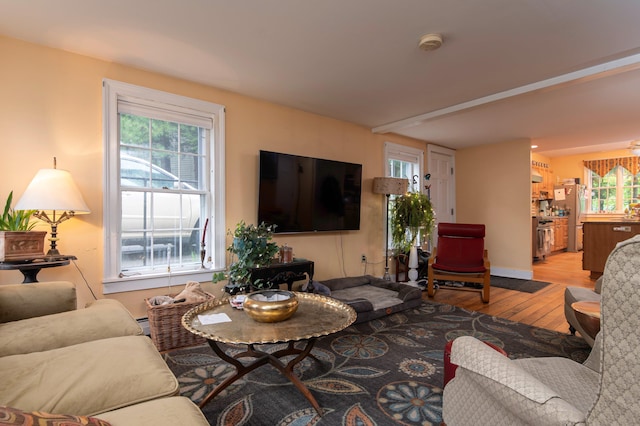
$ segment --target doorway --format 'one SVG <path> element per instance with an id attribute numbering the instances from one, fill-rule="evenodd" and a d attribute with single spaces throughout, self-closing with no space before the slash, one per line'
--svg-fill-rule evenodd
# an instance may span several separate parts
<path id="1" fill-rule="evenodd" d="M 456 151 L 430 144 L 427 146 L 428 164 L 428 173 L 430 177 L 426 182 L 427 192 L 430 196 L 434 210 L 436 214 L 436 224 L 440 222 L 455 222 L 456 218 L 455 211 L 455 152 Z"/>

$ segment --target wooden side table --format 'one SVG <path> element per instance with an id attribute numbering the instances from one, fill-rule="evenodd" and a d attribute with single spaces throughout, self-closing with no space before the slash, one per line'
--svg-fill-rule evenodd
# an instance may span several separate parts
<path id="1" fill-rule="evenodd" d="M 601 307 L 600 302 L 594 301 L 581 301 L 579 302 L 574 302 L 571 306 L 575 314 L 578 321 L 590 338 L 594 339 L 597 334 L 600 330 Z"/>
<path id="2" fill-rule="evenodd" d="M 55 260 L 49 260 L 42 258 L 35 258 L 31 260 L 20 262 L 16 262 L 0 263 L 0 270 L 20 270 L 24 277 L 23 284 L 38 282 L 37 275 L 41 269 L 46 268 L 56 267 L 69 265 L 70 260 L 76 260 L 76 256 L 63 256 L 55 258 Z"/>

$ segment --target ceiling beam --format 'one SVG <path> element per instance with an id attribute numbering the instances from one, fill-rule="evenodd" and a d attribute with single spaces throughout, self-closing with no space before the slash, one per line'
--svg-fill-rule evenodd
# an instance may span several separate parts
<path id="1" fill-rule="evenodd" d="M 550 90 L 568 85 L 605 77 L 633 70 L 640 68 L 640 53 L 583 69 L 504 91 L 451 106 L 379 126 L 372 129 L 372 133 L 387 133 L 423 124 L 430 120 L 466 110 L 529 93 L 545 90 Z"/>

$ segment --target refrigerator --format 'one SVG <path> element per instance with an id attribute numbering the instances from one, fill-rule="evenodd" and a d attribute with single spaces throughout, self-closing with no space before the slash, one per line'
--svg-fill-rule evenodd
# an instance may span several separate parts
<path id="1" fill-rule="evenodd" d="M 554 185 L 554 190 L 553 199 L 551 206 L 565 212 L 564 214 L 568 217 L 568 246 L 567 251 L 572 252 L 576 252 L 582 249 L 582 217 L 585 207 L 585 185 L 575 184 Z"/>

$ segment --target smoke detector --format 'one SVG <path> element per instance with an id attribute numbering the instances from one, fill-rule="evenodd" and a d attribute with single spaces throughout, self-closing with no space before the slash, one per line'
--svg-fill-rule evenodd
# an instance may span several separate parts
<path id="1" fill-rule="evenodd" d="M 441 47 L 443 40 L 441 34 L 426 34 L 421 37 L 419 41 L 418 45 L 422 50 L 429 51 L 435 50 Z"/>

